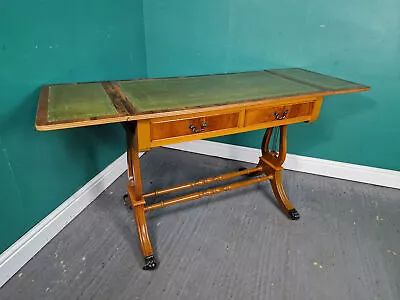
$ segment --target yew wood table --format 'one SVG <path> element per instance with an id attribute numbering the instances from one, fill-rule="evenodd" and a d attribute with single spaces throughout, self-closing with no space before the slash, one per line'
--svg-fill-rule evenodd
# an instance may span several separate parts
<path id="1" fill-rule="evenodd" d="M 292 220 L 299 220 L 299 214 L 289 201 L 283 189 L 281 173 L 286 154 L 287 124 L 315 121 L 318 117 L 324 96 L 328 95 L 366 91 L 370 87 L 301 69 L 279 69 L 203 76 L 87 83 L 62 84 L 43 86 L 40 95 L 36 119 L 36 130 L 52 130 L 120 122 L 126 130 L 128 175 L 129 179 L 127 189 L 134 212 L 139 239 L 145 262 L 144 270 L 156 269 L 157 263 L 149 237 L 145 212 L 182 202 L 193 200 L 256 183 L 270 181 L 275 196 L 284 213 Z M 148 193 L 143 193 L 139 156 L 139 151 L 148 151 L 152 148 L 182 142 L 256 130 L 266 128 L 261 147 L 262 154 L 256 167 Z M 199 192 L 192 193 L 150 205 L 146 205 L 147 198 L 222 181 L 246 174 L 245 180 Z"/>

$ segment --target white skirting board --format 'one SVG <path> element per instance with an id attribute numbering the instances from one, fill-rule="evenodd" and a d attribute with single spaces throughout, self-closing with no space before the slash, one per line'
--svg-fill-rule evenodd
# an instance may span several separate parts
<path id="1" fill-rule="evenodd" d="M 400 189 L 400 171 L 395 171 L 358 165 L 321 159 L 302 156 L 297 155 L 287 154 L 286 160 L 284 164 L 284 168 L 290 170 L 336 178 L 393 188 Z M 188 142 L 167 146 L 169 148 L 207 155 L 253 163 L 257 163 L 262 151 L 258 149 L 202 140 Z"/>
<path id="2" fill-rule="evenodd" d="M 51 213 L 0 255 L 0 287 L 4 285 L 13 275 L 84 209 L 93 201 L 127 169 L 126 160 L 126 154 L 123 154 Z M 354 181 L 389 187 L 400 189 L 400 172 L 339 162 L 288 154 L 284 165 L 286 169 Z M 252 163 L 257 163 L 261 151 L 257 149 L 201 140 L 168 146 L 169 148 Z"/>
<path id="3" fill-rule="evenodd" d="M 127 170 L 126 157 L 125 153 L 108 166 L 47 216 L 25 234 L 11 246 L 0 255 L 0 288 L 25 264 L 56 235 L 80 213 L 123 173 Z"/>

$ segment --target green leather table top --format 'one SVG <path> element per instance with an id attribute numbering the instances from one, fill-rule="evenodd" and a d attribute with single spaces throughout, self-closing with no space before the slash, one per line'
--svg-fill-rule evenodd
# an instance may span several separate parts
<path id="1" fill-rule="evenodd" d="M 149 115 L 164 111 L 175 111 L 192 108 L 212 106 L 266 99 L 286 98 L 295 96 L 318 95 L 325 95 L 365 90 L 370 88 L 359 84 L 313 72 L 301 69 L 278 69 L 227 74 L 207 75 L 201 76 L 121 81 L 110 83 L 119 88 L 119 97 L 116 97 L 114 92 L 106 91 L 102 83 L 88 83 L 53 85 L 44 87 L 48 93 L 42 92 L 38 110 L 41 114 L 36 123 L 37 127 L 58 124 L 85 121 L 82 126 L 90 125 L 88 120 L 98 120 L 107 118 L 107 123 L 113 122 L 112 118 L 117 117 L 114 122 L 120 122 L 123 115 L 133 119 L 137 116 Z"/>
<path id="2" fill-rule="evenodd" d="M 107 94 L 105 93 L 102 85 L 98 83 L 89 83 L 87 84 L 59 85 L 51 87 L 49 91 L 48 110 L 48 119 L 50 122 L 62 120 L 67 120 L 85 118 L 89 118 L 106 115 L 113 115 L 117 113 L 117 111 Z"/>
<path id="3" fill-rule="evenodd" d="M 264 71 L 254 72 L 221 75 L 166 79 L 160 80 L 150 80 L 117 82 L 122 91 L 137 110 L 141 112 L 149 111 L 174 109 L 210 105 L 215 105 L 247 100 L 252 99 L 259 99 L 311 93 L 319 91 L 318 88 L 306 85 L 280 77 Z"/>

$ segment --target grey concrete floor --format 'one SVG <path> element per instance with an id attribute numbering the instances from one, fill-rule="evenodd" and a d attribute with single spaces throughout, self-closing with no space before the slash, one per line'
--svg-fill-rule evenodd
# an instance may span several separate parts
<path id="1" fill-rule="evenodd" d="M 125 173 L 19 271 L 0 291 L 0 299 L 191 299 L 315 299 L 400 300 L 400 192 L 396 190 L 295 172 L 284 171 L 284 183 L 287 194 L 301 215 L 300 221 L 290 221 L 277 207 L 268 182 L 151 212 L 148 216 L 149 232 L 160 264 L 158 270 L 151 272 L 142 270 L 142 260 L 132 213 L 121 202 L 127 180 Z M 152 151 L 141 158 L 145 192 L 235 170 L 248 164 L 161 148 Z"/>

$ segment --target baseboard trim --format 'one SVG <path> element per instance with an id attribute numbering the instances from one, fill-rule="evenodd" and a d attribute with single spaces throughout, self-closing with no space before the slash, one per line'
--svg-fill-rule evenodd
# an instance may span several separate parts
<path id="1" fill-rule="evenodd" d="M 93 201 L 127 169 L 126 158 L 126 152 L 108 166 L 47 216 L 31 229 L 11 246 L 0 255 L 0 288 L 25 264 L 68 224 L 88 206 Z"/>
<path id="2" fill-rule="evenodd" d="M 288 154 L 284 165 L 285 169 L 318 175 L 364 183 L 399 189 L 400 189 L 400 172 L 390 170 L 333 161 L 303 156 Z M 167 146 L 168 148 L 186 151 L 201 154 L 235 160 L 253 163 L 257 163 L 258 159 L 261 154 L 260 150 L 252 148 L 202 140 L 198 140 Z"/>

